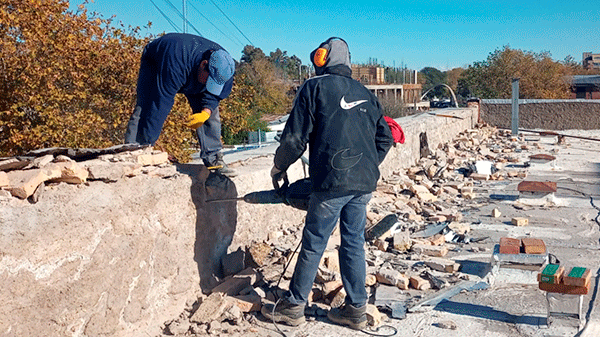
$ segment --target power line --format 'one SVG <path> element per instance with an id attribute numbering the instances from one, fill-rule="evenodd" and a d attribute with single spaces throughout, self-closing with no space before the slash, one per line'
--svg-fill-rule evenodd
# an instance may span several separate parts
<path id="1" fill-rule="evenodd" d="M 165 0 L 171 7 L 179 16 L 181 18 L 190 26 L 193 28 L 196 33 L 200 36 L 202 36 L 202 35 L 191 22 L 188 21 L 176 7 L 172 4 L 170 0 Z"/>
<path id="2" fill-rule="evenodd" d="M 221 30 L 212 22 L 199 10 L 191 3 L 188 4 L 194 9 L 216 29 L 220 32 L 226 37 L 230 40 L 235 43 L 235 42 L 231 37 L 226 34 Z M 236 38 L 242 47 L 244 47 L 243 43 L 236 37 Z"/>
<path id="3" fill-rule="evenodd" d="M 250 45 L 254 46 L 254 45 L 248 38 L 233 22 L 213 0 L 210 0 L 211 3 L 225 16 L 228 20 L 240 33 L 240 34 L 246 38 L 250 44 Z"/>
<path id="4" fill-rule="evenodd" d="M 179 32 L 179 30 L 170 18 L 153 2 L 155 1 L 150 0 L 150 1 L 159 12 L 171 25 L 174 29 L 175 31 Z"/>

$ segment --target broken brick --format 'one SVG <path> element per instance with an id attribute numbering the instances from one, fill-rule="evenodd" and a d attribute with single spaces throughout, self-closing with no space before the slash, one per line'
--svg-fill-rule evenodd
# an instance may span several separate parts
<path id="1" fill-rule="evenodd" d="M 440 258 L 436 258 L 434 257 L 424 261 L 425 265 L 426 265 L 432 269 L 440 271 L 449 273 L 453 273 L 457 271 L 460 267 L 460 264 L 452 260 Z"/>
<path id="2" fill-rule="evenodd" d="M 552 182 L 548 181 L 547 182 L 531 181 L 522 181 L 517 188 L 519 192 L 530 192 L 549 193 L 553 193 L 557 191 L 557 186 L 556 182 Z"/>
<path id="3" fill-rule="evenodd" d="M 10 183 L 8 189 L 13 196 L 24 199 L 32 195 L 40 184 L 51 179 L 57 178 L 61 176 L 61 171 L 59 167 L 55 165 L 48 165 L 42 169 L 36 169 L 20 171 L 11 171 L 7 174 Z"/>
<path id="4" fill-rule="evenodd" d="M 137 158 L 137 162 L 142 165 L 144 166 L 151 165 L 158 165 L 162 164 L 167 163 L 169 162 L 168 157 L 168 153 L 164 152 L 157 152 L 159 153 L 145 154 L 139 155 Z"/>
<path id="5" fill-rule="evenodd" d="M 89 175 L 88 170 L 82 167 L 74 161 L 66 162 L 61 162 L 54 164 L 60 168 L 61 172 L 61 177 L 50 180 L 53 182 L 63 182 L 75 184 L 79 184 L 84 183 L 87 179 Z"/>
<path id="6" fill-rule="evenodd" d="M 249 295 L 244 295 L 236 296 L 229 298 L 233 301 L 234 305 L 238 306 L 243 313 L 260 311 L 262 305 L 260 296 L 255 294 L 251 294 Z"/>
<path id="7" fill-rule="evenodd" d="M 444 246 L 437 246 L 418 244 L 416 244 L 412 246 L 412 251 L 419 254 L 428 255 L 426 256 L 442 257 L 446 255 L 448 251 L 448 249 Z"/>
<path id="8" fill-rule="evenodd" d="M 520 217 L 514 217 L 516 218 L 512 218 L 511 221 L 512 224 L 518 226 L 527 226 L 528 224 L 528 218 Z"/>
<path id="9" fill-rule="evenodd" d="M 411 276 L 410 279 L 410 283 L 412 287 L 418 290 L 426 290 L 431 288 L 431 285 L 429 281 L 424 279 L 419 276 Z"/>
<path id="10" fill-rule="evenodd" d="M 446 242 L 445 237 L 443 234 L 437 234 L 429 238 L 430 243 L 435 246 L 440 246 L 444 244 Z"/>

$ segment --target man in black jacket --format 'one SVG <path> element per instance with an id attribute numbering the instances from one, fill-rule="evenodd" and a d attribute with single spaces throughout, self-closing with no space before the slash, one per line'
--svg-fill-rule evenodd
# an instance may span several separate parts
<path id="1" fill-rule="evenodd" d="M 302 240 L 302 246 L 287 294 L 277 305 L 265 305 L 261 311 L 268 319 L 293 325 L 304 323 L 304 308 L 313 284 L 321 257 L 336 223 L 340 219 L 341 244 L 339 251 L 340 266 L 343 284 L 347 294 L 343 308 L 331 310 L 328 314 L 329 320 L 358 329 L 366 327 L 366 306 L 364 232 L 366 221 L 366 206 L 377 184 L 380 174 L 378 167 L 385 157 L 393 142 L 391 132 L 383 116 L 380 104 L 375 96 L 359 82 L 351 78 L 350 54 L 346 42 L 339 38 L 330 38 L 310 54 L 317 76 L 306 81 L 299 90 L 276 152 L 271 174 L 276 181 L 282 179 L 288 167 L 300 157 L 309 145 L 309 169 L 313 190 L 310 198 Z"/>

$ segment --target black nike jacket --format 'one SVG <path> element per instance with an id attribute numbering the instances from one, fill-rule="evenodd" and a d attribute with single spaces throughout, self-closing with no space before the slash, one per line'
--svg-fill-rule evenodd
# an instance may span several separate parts
<path id="1" fill-rule="evenodd" d="M 393 138 L 389 127 L 383 116 L 379 101 L 369 90 L 357 81 L 351 78 L 351 69 L 344 65 L 337 65 L 325 69 L 325 74 L 307 80 L 300 88 L 281 137 L 280 145 L 276 151 L 274 165 L 283 172 L 301 156 L 309 144 L 309 171 L 314 191 L 346 191 L 371 192 L 375 190 L 380 174 L 378 167 L 385 157 L 393 143 Z"/>

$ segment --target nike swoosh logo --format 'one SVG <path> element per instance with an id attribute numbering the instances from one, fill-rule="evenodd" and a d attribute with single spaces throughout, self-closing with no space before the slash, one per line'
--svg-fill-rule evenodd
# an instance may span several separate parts
<path id="1" fill-rule="evenodd" d="M 345 101 L 345 97 L 344 95 L 341 99 L 340 104 L 341 108 L 345 110 L 348 110 L 353 108 L 363 103 L 367 102 L 367 100 L 359 100 L 351 102 L 347 102 Z"/>
<path id="2" fill-rule="evenodd" d="M 351 149 L 347 149 L 341 150 L 334 154 L 334 155 L 331 159 L 330 163 L 333 169 L 338 170 L 346 170 L 351 168 L 358 164 L 361 159 L 363 154 L 361 153 L 357 155 L 351 156 L 347 156 L 349 157 L 343 156 Z"/>

